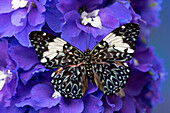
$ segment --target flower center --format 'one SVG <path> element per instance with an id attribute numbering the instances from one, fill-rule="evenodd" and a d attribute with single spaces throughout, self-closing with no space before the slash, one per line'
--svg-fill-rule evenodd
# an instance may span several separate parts
<path id="1" fill-rule="evenodd" d="M 9 80 L 10 78 L 11 80 L 12 74 L 9 69 L 7 73 L 6 73 L 2 71 L 0 71 L 0 90 L 2 90 L 2 89 L 5 84 L 5 82 Z"/>
<path id="2" fill-rule="evenodd" d="M 15 9 L 22 8 L 27 6 L 28 1 L 24 0 L 12 0 L 11 5 L 12 3 L 12 8 Z"/>
<path id="3" fill-rule="evenodd" d="M 93 11 L 89 13 L 88 14 L 85 10 L 80 12 L 83 12 L 79 14 L 81 14 L 81 23 L 84 25 L 90 24 L 92 26 L 97 28 L 102 29 L 102 26 L 100 18 L 98 15 L 99 11 L 99 9 L 97 9 Z"/>
<path id="4" fill-rule="evenodd" d="M 149 5 L 152 7 L 154 7 L 158 5 L 156 4 L 158 3 L 154 2 Z"/>

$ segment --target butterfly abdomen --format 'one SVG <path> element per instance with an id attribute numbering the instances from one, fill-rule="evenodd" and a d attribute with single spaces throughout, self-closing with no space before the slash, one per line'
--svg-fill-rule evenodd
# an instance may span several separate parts
<path id="1" fill-rule="evenodd" d="M 94 79 L 92 70 L 91 59 L 90 50 L 88 49 L 87 48 L 84 52 L 84 59 L 86 63 L 85 62 L 86 72 L 92 83 L 94 83 Z"/>

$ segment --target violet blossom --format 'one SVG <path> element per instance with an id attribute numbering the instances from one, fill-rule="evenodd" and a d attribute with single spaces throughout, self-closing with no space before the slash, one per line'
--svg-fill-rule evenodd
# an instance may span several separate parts
<path id="1" fill-rule="evenodd" d="M 101 112 L 108 113 L 118 112 L 122 113 L 151 112 L 155 104 L 160 102 L 161 98 L 160 93 L 160 84 L 166 74 L 162 62 L 154 53 L 152 47 L 148 47 L 147 43 L 149 38 L 148 37 L 150 30 L 149 26 L 155 26 L 159 25 L 159 21 L 158 17 L 160 8 L 160 1 L 149 0 L 145 1 L 139 0 L 142 4 L 139 4 L 132 0 L 131 4 L 125 0 L 80 0 L 38 0 L 40 1 L 32 0 L 6 0 L 8 1 L 0 0 L 0 23 L 1 27 L 0 34 L 0 75 L 0 104 L 1 112 L 10 113 L 22 113 L 26 112 L 33 113 L 56 113 L 97 113 Z M 84 97 L 80 99 L 70 99 L 62 97 L 59 93 L 55 91 L 51 83 L 51 75 L 54 70 L 45 69 L 38 59 L 34 49 L 31 47 L 28 37 L 29 32 L 36 30 L 41 30 L 59 36 L 67 41 L 81 50 L 86 50 L 86 37 L 89 42 L 91 37 L 90 49 L 96 45 L 96 43 L 102 39 L 110 32 L 121 25 L 129 22 L 139 23 L 141 30 L 137 42 L 135 53 L 132 59 L 128 62 L 131 72 L 129 80 L 123 89 L 118 93 L 109 96 L 105 95 L 99 90 L 95 84 L 93 86 L 89 80 L 87 92 Z M 151 18 L 146 18 L 148 14 L 152 14 Z M 151 5 L 156 7 L 152 10 L 153 7 L 147 7 Z M 146 9 L 142 13 L 140 9 Z M 156 5 L 149 3 L 155 3 Z"/>
<path id="2" fill-rule="evenodd" d="M 44 5 L 46 1 L 43 1 L 39 2 L 36 0 L 1 0 L 0 3 L 0 24 L 1 28 L 0 33 L 0 38 L 5 37 L 10 37 L 14 35 L 23 46 L 31 46 L 29 42 L 29 40 L 28 36 L 31 31 L 40 30 L 44 24 L 45 18 L 43 12 L 45 11 L 45 7 L 42 5 Z"/>

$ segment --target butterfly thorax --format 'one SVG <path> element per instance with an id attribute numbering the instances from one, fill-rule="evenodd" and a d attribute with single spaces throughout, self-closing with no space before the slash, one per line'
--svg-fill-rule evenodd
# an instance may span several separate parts
<path id="1" fill-rule="evenodd" d="M 87 63 L 88 65 L 91 61 L 91 57 L 89 48 L 85 50 L 84 53 L 85 57 L 84 55 L 84 59 Z"/>
<path id="2" fill-rule="evenodd" d="M 84 58 L 85 62 L 86 72 L 90 79 L 92 83 L 94 83 L 94 79 L 92 71 L 91 58 L 90 52 L 89 48 L 85 50 L 84 53 Z"/>

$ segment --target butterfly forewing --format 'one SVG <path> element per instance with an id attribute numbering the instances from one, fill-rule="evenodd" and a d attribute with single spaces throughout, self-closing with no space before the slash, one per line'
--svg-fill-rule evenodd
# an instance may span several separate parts
<path id="1" fill-rule="evenodd" d="M 93 70 L 94 76 L 94 80 L 99 89 L 105 94 L 109 95 L 113 94 L 117 92 L 119 92 L 120 89 L 123 88 L 127 81 L 129 77 L 130 71 L 128 65 L 125 63 L 121 63 L 117 62 L 113 63 L 100 62 L 100 63 L 93 64 Z"/>
<path id="2" fill-rule="evenodd" d="M 138 24 L 130 23 L 126 24 L 125 24 L 117 28 L 110 33 L 94 47 L 91 52 L 92 57 L 96 62 L 105 61 L 112 61 L 110 62 L 116 61 L 123 62 L 127 61 L 131 59 L 134 53 L 136 45 L 136 40 L 138 36 L 139 32 L 140 29 Z"/>
<path id="3" fill-rule="evenodd" d="M 82 62 L 84 54 L 79 50 L 67 42 L 63 40 L 62 39 L 47 33 L 39 31 L 33 31 L 35 32 L 31 32 L 29 36 L 30 41 L 35 50 L 38 57 L 40 61 L 43 65 L 45 67 L 51 69 L 51 68 L 55 68 L 68 65 L 77 64 L 81 62 Z"/>
<path id="4" fill-rule="evenodd" d="M 52 74 L 51 81 L 56 91 L 57 91 L 63 95 L 64 97 L 71 98 L 82 98 L 84 95 L 88 87 L 88 78 L 86 74 L 86 72 L 85 65 L 80 63 L 81 64 L 75 65 L 71 65 L 67 67 L 61 68 L 63 67 L 59 68 L 58 69 L 58 70 Z"/>

